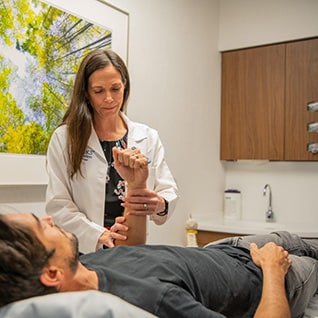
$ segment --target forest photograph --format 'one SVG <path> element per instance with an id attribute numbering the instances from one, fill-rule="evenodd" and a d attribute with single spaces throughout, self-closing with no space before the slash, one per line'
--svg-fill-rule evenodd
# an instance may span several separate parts
<path id="1" fill-rule="evenodd" d="M 63 11 L 38 0 L 0 0 L 0 86 L 0 152 L 8 153 L 45 155 L 52 131 L 60 124 L 67 107 L 72 90 L 76 72 L 83 57 L 90 51 L 96 48 L 111 48 L 112 40 L 112 32 L 82 18 Z"/>

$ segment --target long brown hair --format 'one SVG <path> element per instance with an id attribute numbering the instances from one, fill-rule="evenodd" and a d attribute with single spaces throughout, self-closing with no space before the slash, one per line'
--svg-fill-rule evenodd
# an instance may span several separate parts
<path id="1" fill-rule="evenodd" d="M 110 50 L 97 49 L 92 51 L 84 58 L 79 67 L 76 77 L 70 104 L 63 118 L 62 124 L 66 124 L 68 133 L 67 136 L 67 140 L 69 163 L 69 173 L 72 178 L 76 172 L 81 172 L 80 168 L 83 156 L 91 133 L 92 125 L 93 109 L 86 97 L 88 86 L 88 80 L 92 73 L 109 65 L 113 65 L 121 75 L 124 86 L 125 86 L 124 91 L 123 103 L 121 106 L 121 111 L 125 112 L 130 91 L 130 82 L 128 70 L 124 62 L 114 51 Z"/>

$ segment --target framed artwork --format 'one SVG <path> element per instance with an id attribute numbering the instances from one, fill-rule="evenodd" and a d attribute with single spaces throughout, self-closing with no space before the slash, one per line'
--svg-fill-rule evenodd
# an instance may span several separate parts
<path id="1" fill-rule="evenodd" d="M 110 48 L 117 52 L 127 63 L 128 45 L 129 14 L 113 6 L 102 0 L 78 0 L 74 1 L 56 0 L 1 0 L 0 5 L 0 81 L 1 85 L 0 98 L 0 184 L 6 183 L 2 180 L 8 169 L 3 170 L 5 161 L 10 167 L 11 175 L 19 173 L 22 155 L 24 161 L 33 162 L 35 157 L 45 157 L 48 143 L 53 130 L 60 124 L 70 98 L 77 69 L 82 58 L 90 51 L 96 48 Z M 31 171 L 37 168 L 32 166 Z"/>

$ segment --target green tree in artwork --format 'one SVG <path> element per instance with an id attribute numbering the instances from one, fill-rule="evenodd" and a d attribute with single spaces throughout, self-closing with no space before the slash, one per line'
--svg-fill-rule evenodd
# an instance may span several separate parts
<path id="1" fill-rule="evenodd" d="M 2 88 L 0 91 L 0 152 L 7 152 L 7 146 L 5 140 L 9 129 L 14 129 L 16 125 L 22 124 L 24 119 L 24 115 L 21 109 L 17 106 L 16 102 L 9 91 L 10 78 L 12 75 L 14 68 L 6 67 L 3 62 L 4 58 L 0 55 L 0 70 L 1 68 L 0 77 L 0 87 Z"/>
<path id="2" fill-rule="evenodd" d="M 53 131 L 60 123 L 69 101 L 77 68 L 82 57 L 96 47 L 111 47 L 111 32 L 75 16 L 62 11 L 38 0 L 0 0 L 0 84 L 2 88 L 0 95 L 0 152 L 36 154 L 45 154 L 49 139 Z"/>
<path id="3" fill-rule="evenodd" d="M 10 126 L 4 140 L 7 148 L 7 152 L 12 153 L 37 154 L 43 153 L 46 151 L 47 145 L 45 136 L 45 132 L 43 131 L 42 127 L 35 122 L 30 122 L 32 123 L 22 125 L 18 125 L 15 127 Z"/>

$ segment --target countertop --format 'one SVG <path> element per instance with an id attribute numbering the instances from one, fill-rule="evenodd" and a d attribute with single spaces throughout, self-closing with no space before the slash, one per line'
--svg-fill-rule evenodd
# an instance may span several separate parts
<path id="1" fill-rule="evenodd" d="M 297 234 L 302 237 L 313 238 L 318 238 L 318 224 L 311 225 L 293 224 L 284 224 L 273 222 L 274 223 L 254 221 L 244 220 L 226 220 L 222 218 L 213 218 L 213 216 L 201 215 L 193 215 L 193 218 L 197 221 L 198 225 L 198 230 L 216 232 L 226 233 L 249 234 L 264 234 L 279 230 L 285 230 Z"/>

